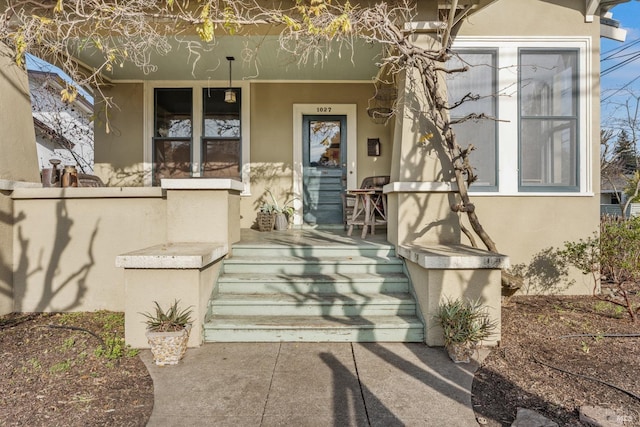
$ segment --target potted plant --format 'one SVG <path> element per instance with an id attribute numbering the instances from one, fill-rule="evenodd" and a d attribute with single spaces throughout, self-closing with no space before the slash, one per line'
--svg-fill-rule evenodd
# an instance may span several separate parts
<path id="1" fill-rule="evenodd" d="M 287 230 L 289 223 L 289 218 L 291 218 L 294 212 L 294 208 L 292 204 L 295 199 L 290 200 L 281 205 L 279 204 L 270 190 L 267 191 L 273 203 L 269 204 L 267 203 L 263 204 L 261 210 L 266 209 L 271 211 L 274 217 L 274 228 L 277 230 Z"/>
<path id="2" fill-rule="evenodd" d="M 156 365 L 176 365 L 184 355 L 186 351 L 192 322 L 191 317 L 192 311 L 190 307 L 186 309 L 180 309 L 178 305 L 179 301 L 175 300 L 165 312 L 160 306 L 157 301 L 154 301 L 155 307 L 155 313 L 142 313 L 146 318 L 147 329 L 146 334 Z"/>
<path id="3" fill-rule="evenodd" d="M 491 320 L 485 306 L 478 300 L 469 300 L 463 301 L 459 299 L 452 300 L 448 299 L 439 305 L 435 318 L 442 327 L 444 336 L 444 343 L 450 357 L 456 363 L 468 363 L 473 352 L 479 342 L 486 339 L 492 335 L 497 325 L 496 321 Z"/>

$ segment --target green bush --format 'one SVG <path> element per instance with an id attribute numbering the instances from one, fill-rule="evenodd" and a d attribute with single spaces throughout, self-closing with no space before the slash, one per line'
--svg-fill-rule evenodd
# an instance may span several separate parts
<path id="1" fill-rule="evenodd" d="M 453 343 L 470 343 L 475 344 L 490 337 L 497 326 L 496 322 L 491 320 L 484 305 L 478 300 L 469 300 L 463 301 L 459 299 L 452 300 L 448 299 L 439 305 L 435 318 L 443 329 L 445 345 Z"/>
<path id="2" fill-rule="evenodd" d="M 603 218 L 599 236 L 596 232 L 591 237 L 574 242 L 565 242 L 563 250 L 559 251 L 559 255 L 568 263 L 574 266 L 584 273 L 592 276 L 594 283 L 593 294 L 600 299 L 625 308 L 634 322 L 639 307 L 635 307 L 630 298 L 630 290 L 637 288 L 637 284 L 640 279 L 640 216 L 629 220 L 610 218 Z M 597 287 L 599 281 L 605 282 L 611 286 L 611 292 L 606 294 L 598 294 Z"/>

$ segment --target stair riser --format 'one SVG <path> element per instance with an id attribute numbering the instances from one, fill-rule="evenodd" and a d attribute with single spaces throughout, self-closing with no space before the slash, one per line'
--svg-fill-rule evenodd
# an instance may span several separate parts
<path id="1" fill-rule="evenodd" d="M 319 294 L 324 293 L 390 293 L 388 292 L 400 293 L 409 291 L 408 281 L 360 282 L 290 282 L 272 282 L 268 283 L 246 282 L 225 282 L 222 278 L 218 283 L 218 288 L 220 293 L 225 293 L 227 292 L 236 293 L 315 293 Z"/>
<path id="2" fill-rule="evenodd" d="M 334 257 L 365 257 L 369 258 L 380 257 L 386 257 L 391 258 L 395 257 L 395 250 L 392 248 L 364 248 L 360 247 L 354 248 L 339 248 L 335 249 L 331 248 L 313 247 L 275 247 L 271 248 L 237 247 L 233 247 L 233 257 L 289 257 L 294 256 L 311 258 Z"/>
<path id="3" fill-rule="evenodd" d="M 386 264 L 382 263 L 362 264 L 351 264 L 347 263 L 341 264 L 333 264 L 329 263 L 323 264 L 313 263 L 279 264 L 269 264 L 267 263 L 255 264 L 234 263 L 230 262 L 224 264 L 224 273 L 251 273 L 274 274 L 292 275 L 311 274 L 347 274 L 352 273 L 356 274 L 361 273 L 400 273 L 403 271 L 402 264 Z"/>
<path id="4" fill-rule="evenodd" d="M 410 303 L 399 305 L 325 305 L 287 305 L 275 304 L 271 305 L 267 304 L 255 305 L 237 305 L 219 304 L 215 303 L 211 308 L 212 315 L 261 316 L 368 316 L 378 315 L 382 316 L 403 315 L 415 315 L 416 311 L 415 304 Z"/>
<path id="5" fill-rule="evenodd" d="M 423 328 L 374 329 L 362 329 L 345 327 L 338 330 L 334 329 L 327 330 L 281 329 L 239 329 L 217 330 L 210 329 L 205 327 L 205 341 L 210 342 L 334 342 L 424 342 Z"/>

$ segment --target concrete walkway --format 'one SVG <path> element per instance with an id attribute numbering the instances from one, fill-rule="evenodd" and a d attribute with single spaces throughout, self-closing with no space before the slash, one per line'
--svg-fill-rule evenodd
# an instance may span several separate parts
<path id="1" fill-rule="evenodd" d="M 196 349 L 190 349 L 179 365 L 168 367 L 154 366 L 150 350 L 140 353 L 153 379 L 155 400 L 153 412 L 148 427 L 179 426 L 345 426 L 478 426 L 471 405 L 471 386 L 477 363 L 457 365 L 451 362 L 443 349 L 428 347 L 422 344 L 386 343 L 210 343 Z"/>

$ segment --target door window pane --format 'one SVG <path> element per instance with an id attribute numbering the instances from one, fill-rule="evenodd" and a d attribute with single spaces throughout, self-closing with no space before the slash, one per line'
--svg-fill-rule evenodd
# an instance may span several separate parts
<path id="1" fill-rule="evenodd" d="M 341 168 L 342 161 L 341 158 L 341 145 L 340 120 L 311 120 L 309 123 L 309 165 L 314 167 Z"/>
<path id="2" fill-rule="evenodd" d="M 451 119 L 455 120 L 463 118 L 471 114 L 484 114 L 489 119 L 469 120 L 453 125 L 459 146 L 466 147 L 471 144 L 477 148 L 470 154 L 470 162 L 474 169 L 478 179 L 471 185 L 470 190 L 497 191 L 497 122 L 491 118 L 497 117 L 496 88 L 496 70 L 495 63 L 496 51 L 460 51 L 446 64 L 449 69 L 461 68 L 465 66 L 469 67 L 467 71 L 447 74 L 447 83 L 449 106 L 459 105 L 451 110 Z"/>
<path id="3" fill-rule="evenodd" d="M 578 111 L 578 89 L 577 50 L 549 51 L 521 50 L 520 55 L 520 186 L 522 190 L 540 191 L 554 189 L 578 191 L 578 165 L 579 155 L 577 147 Z"/>
<path id="4" fill-rule="evenodd" d="M 203 93 L 203 105 L 202 176 L 207 177 L 220 177 L 241 179 L 241 89 L 232 89 L 236 94 L 236 103 L 228 103 L 224 101 L 226 89 L 214 88 L 204 88 Z"/>
<path id="5" fill-rule="evenodd" d="M 153 185 L 159 185 L 162 178 L 187 178 L 191 176 L 192 126 L 192 90 L 188 88 L 156 88 L 154 94 L 154 126 L 153 149 Z"/>

